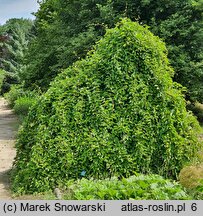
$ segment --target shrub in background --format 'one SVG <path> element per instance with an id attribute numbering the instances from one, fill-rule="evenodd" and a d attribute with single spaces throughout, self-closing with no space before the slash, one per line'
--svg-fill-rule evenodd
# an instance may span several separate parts
<path id="1" fill-rule="evenodd" d="M 193 112 L 196 117 L 197 115 L 197 118 L 201 125 L 203 125 L 203 104 L 197 103 L 193 104 L 192 103 L 188 104 L 187 108 Z"/>
<path id="2" fill-rule="evenodd" d="M 15 113 L 18 115 L 21 115 L 26 116 L 28 113 L 31 106 L 37 101 L 36 97 L 32 97 L 25 96 L 18 98 L 15 102 L 15 104 L 13 108 Z"/>
<path id="3" fill-rule="evenodd" d="M 128 177 L 136 172 L 147 173 L 155 173 L 170 178 L 176 178 L 181 168 L 195 158 L 201 146 L 197 139 L 197 133 L 200 128 L 198 123 L 191 113 L 186 111 L 186 104 L 182 93 L 183 89 L 179 84 L 173 82 L 171 78 L 173 71 L 168 62 L 165 45 L 147 29 L 127 19 L 123 19 L 114 29 L 108 30 L 105 36 L 97 45 L 94 51 L 89 53 L 86 59 L 77 62 L 62 73 L 52 83 L 50 88 L 31 109 L 25 123 L 19 133 L 17 143 L 17 154 L 12 177 L 12 187 L 15 192 L 24 193 L 42 192 L 53 188 L 60 182 L 65 182 L 69 179 L 78 179 L 84 173 L 87 178 L 105 179 L 113 176 L 122 177 Z"/>
<path id="4" fill-rule="evenodd" d="M 2 93 L 1 89 L 2 90 L 3 81 L 5 77 L 5 72 L 4 71 L 0 69 L 0 96 Z"/>
<path id="5" fill-rule="evenodd" d="M 19 98 L 25 95 L 25 91 L 23 89 L 21 85 L 12 85 L 10 91 L 5 94 L 4 96 L 7 100 L 10 107 L 13 108 L 15 104 L 15 101 Z"/>
<path id="6" fill-rule="evenodd" d="M 19 104 L 20 103 L 22 104 L 22 100 L 27 101 L 27 102 L 24 103 L 26 103 L 28 102 L 28 99 L 33 100 L 31 99 L 36 100 L 37 98 L 40 94 L 39 90 L 32 90 L 34 91 L 25 90 L 22 85 L 12 85 L 10 91 L 4 95 L 8 102 L 10 107 L 12 108 L 14 107 L 17 100 L 21 98 L 25 98 L 26 99 L 22 99 L 21 102 L 18 102 L 18 103 L 17 107 Z"/>
<path id="7" fill-rule="evenodd" d="M 19 79 L 17 75 L 13 73 L 7 72 L 5 72 L 4 75 L 4 77 L 1 88 L 1 94 L 4 94 L 10 91 L 12 85 L 17 84 L 19 83 Z"/>
<path id="8" fill-rule="evenodd" d="M 68 184 L 67 190 L 64 193 L 63 199 L 72 200 L 127 200 L 131 199 L 142 200 L 180 200 L 191 199 L 191 198 L 178 183 L 166 180 L 160 176 L 156 175 L 139 175 L 137 176 L 133 176 L 119 180 L 116 178 L 107 179 L 103 180 L 95 180 L 91 179 L 89 180 L 85 179 L 79 180 L 73 183 Z"/>

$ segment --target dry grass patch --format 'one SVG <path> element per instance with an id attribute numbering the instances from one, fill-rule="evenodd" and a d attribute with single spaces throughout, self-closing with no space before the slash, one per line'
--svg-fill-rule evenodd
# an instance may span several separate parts
<path id="1" fill-rule="evenodd" d="M 181 171 L 179 175 L 180 183 L 185 187 L 189 189 L 195 188 L 203 183 L 200 182 L 203 181 L 203 163 L 198 165 L 195 166 L 195 165 L 184 167 Z"/>

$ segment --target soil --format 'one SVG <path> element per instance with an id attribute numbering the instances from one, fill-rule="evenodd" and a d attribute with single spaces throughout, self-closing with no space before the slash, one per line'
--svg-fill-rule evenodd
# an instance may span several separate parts
<path id="1" fill-rule="evenodd" d="M 5 100 L 6 99 L 0 98 L 0 200 L 7 200 L 12 199 L 12 198 L 9 187 L 9 172 L 12 166 L 16 153 L 14 146 L 16 133 L 17 133 L 18 125 L 17 117 L 15 116 L 13 112 L 8 106 Z"/>

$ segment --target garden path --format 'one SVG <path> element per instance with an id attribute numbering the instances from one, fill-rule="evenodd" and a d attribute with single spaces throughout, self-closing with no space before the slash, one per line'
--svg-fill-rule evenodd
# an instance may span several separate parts
<path id="1" fill-rule="evenodd" d="M 0 98 L 0 200 L 5 200 L 12 199 L 11 194 L 9 188 L 9 178 L 8 174 L 12 166 L 13 161 L 15 157 L 16 153 L 14 146 L 16 133 L 17 131 L 18 125 L 16 116 L 13 114 L 12 110 L 8 107 L 6 102 L 4 98 Z"/>

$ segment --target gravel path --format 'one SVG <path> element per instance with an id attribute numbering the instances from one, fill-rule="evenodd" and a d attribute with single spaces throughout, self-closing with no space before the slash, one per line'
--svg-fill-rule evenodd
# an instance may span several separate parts
<path id="1" fill-rule="evenodd" d="M 1 98 L 0 99 L 0 200 L 5 200 L 12 199 L 9 189 L 9 182 L 8 173 L 12 166 L 12 165 L 16 152 L 14 147 L 15 137 L 17 130 L 17 119 L 10 108 L 7 105 L 5 99 Z"/>

